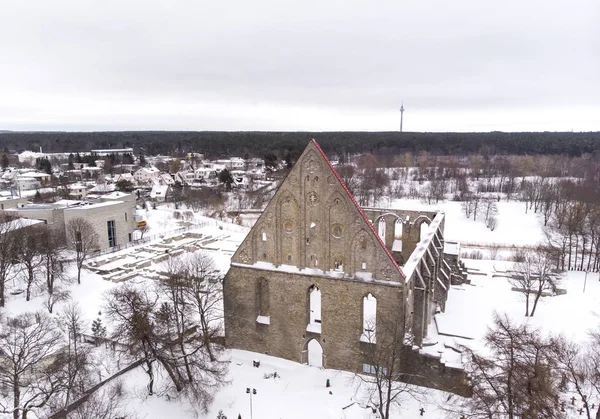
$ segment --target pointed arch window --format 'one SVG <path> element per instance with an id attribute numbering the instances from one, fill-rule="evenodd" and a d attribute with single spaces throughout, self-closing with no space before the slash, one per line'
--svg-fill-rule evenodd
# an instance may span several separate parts
<path id="1" fill-rule="evenodd" d="M 377 299 L 369 292 L 363 299 L 363 330 L 360 337 L 360 341 L 370 343 L 376 343 L 376 323 L 377 303 Z"/>
<path id="2" fill-rule="evenodd" d="M 386 234 L 386 222 L 384 218 L 382 217 L 381 217 L 378 222 L 378 234 L 381 239 L 385 242 Z"/>
<path id="3" fill-rule="evenodd" d="M 306 330 L 310 332 L 317 333 L 321 334 L 321 325 L 322 321 L 321 316 L 321 291 L 316 285 L 312 285 L 309 290 L 309 323 Z"/>
<path id="4" fill-rule="evenodd" d="M 257 323 L 269 325 L 270 323 L 270 308 L 269 285 L 268 280 L 262 277 L 258 279 L 257 288 L 258 312 Z"/>
<path id="5" fill-rule="evenodd" d="M 402 222 L 400 218 L 399 218 L 395 220 L 394 229 L 394 239 L 392 247 L 392 251 L 402 252 L 402 244 L 403 226 Z"/>

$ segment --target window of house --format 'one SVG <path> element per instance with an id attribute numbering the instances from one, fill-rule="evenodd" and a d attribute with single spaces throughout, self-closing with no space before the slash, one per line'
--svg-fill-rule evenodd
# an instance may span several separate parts
<path id="1" fill-rule="evenodd" d="M 108 238 L 109 246 L 109 247 L 113 247 L 117 245 L 116 233 L 115 220 L 113 220 L 107 221 Z"/>
<path id="2" fill-rule="evenodd" d="M 367 267 L 366 262 L 362 262 L 362 265 L 361 266 L 364 271 Z"/>
<path id="3" fill-rule="evenodd" d="M 129 214 L 125 213 L 125 221 L 128 221 L 128 215 Z"/>
<path id="4" fill-rule="evenodd" d="M 266 232 L 262 232 L 262 241 L 267 241 L 267 236 Z"/>

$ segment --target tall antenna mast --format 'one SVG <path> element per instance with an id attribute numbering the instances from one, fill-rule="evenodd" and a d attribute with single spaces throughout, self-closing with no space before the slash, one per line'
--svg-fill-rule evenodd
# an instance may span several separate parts
<path id="1" fill-rule="evenodd" d="M 401 115 L 400 124 L 400 132 L 404 131 L 403 130 L 403 113 L 404 111 L 403 102 L 402 102 L 400 110 Z"/>

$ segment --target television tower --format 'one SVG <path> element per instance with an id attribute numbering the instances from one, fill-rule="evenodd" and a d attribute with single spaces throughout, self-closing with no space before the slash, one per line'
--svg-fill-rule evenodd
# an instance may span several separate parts
<path id="1" fill-rule="evenodd" d="M 400 110 L 401 115 L 400 124 L 400 132 L 404 131 L 403 130 L 403 113 L 404 111 L 403 102 L 402 102 Z"/>

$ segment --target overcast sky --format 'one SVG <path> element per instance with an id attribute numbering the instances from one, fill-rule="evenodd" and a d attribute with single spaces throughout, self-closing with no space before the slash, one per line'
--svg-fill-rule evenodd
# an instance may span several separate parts
<path id="1" fill-rule="evenodd" d="M 3 0 L 0 9 L 0 129 L 25 130 L 309 130 L 357 130 L 390 131 L 399 129 L 400 105 L 404 101 L 404 131 L 600 131 L 600 0 L 339 0 L 208 0 L 90 0 Z"/>

